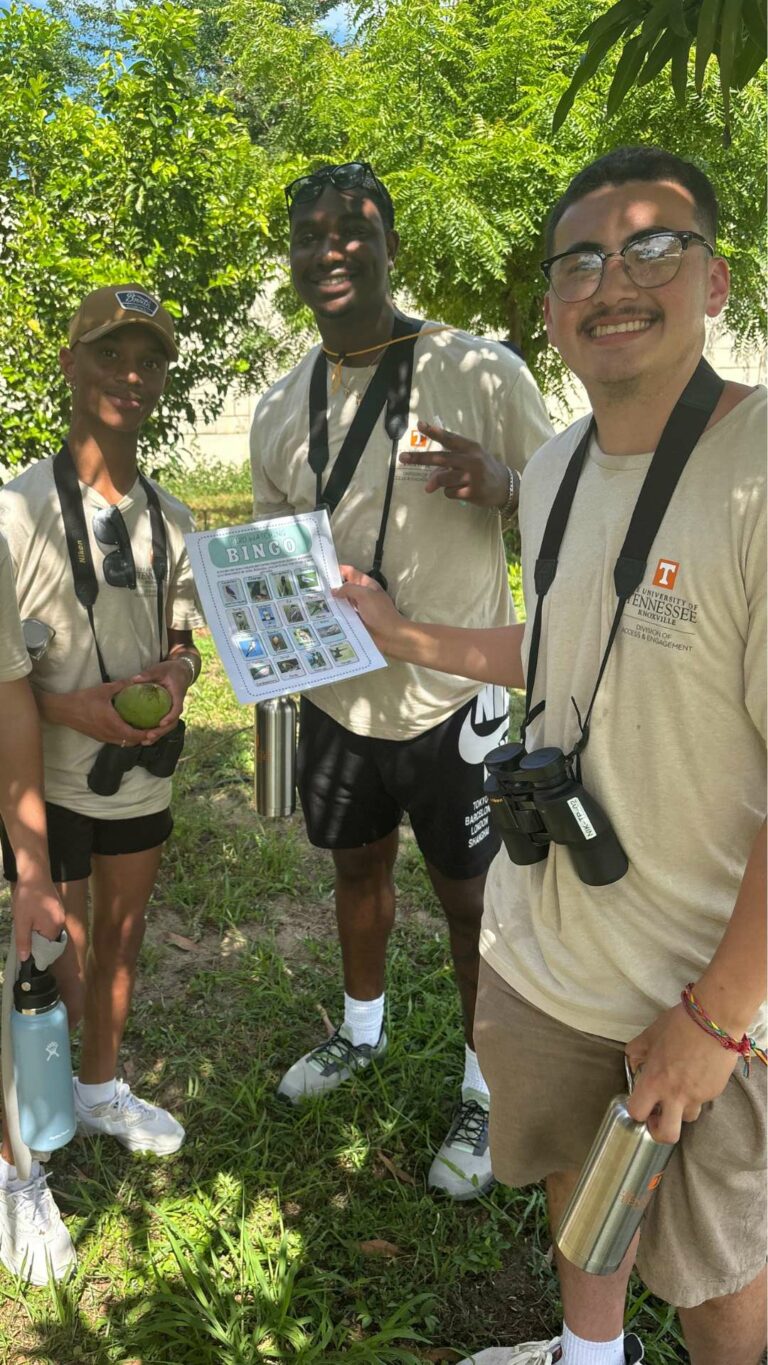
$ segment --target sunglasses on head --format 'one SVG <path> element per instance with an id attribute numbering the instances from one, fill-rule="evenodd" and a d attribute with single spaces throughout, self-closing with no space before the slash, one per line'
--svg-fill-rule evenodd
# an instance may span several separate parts
<path id="1" fill-rule="evenodd" d="M 296 204 L 315 202 L 329 185 L 341 192 L 359 188 L 372 190 L 390 215 L 391 211 L 391 199 L 389 193 L 376 175 L 369 163 L 361 160 L 321 169 L 316 172 L 301 176 L 285 187 L 285 193 L 289 215 Z"/>
<path id="2" fill-rule="evenodd" d="M 116 547 L 104 555 L 103 564 L 104 578 L 108 585 L 120 588 L 124 587 L 136 589 L 136 569 L 129 535 L 119 507 L 113 506 L 99 511 L 94 515 L 92 526 L 95 539 L 101 547 Z"/>

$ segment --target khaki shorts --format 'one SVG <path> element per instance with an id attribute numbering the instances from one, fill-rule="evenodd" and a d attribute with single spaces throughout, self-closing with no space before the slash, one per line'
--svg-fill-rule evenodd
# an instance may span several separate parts
<path id="1" fill-rule="evenodd" d="M 683 1135 L 643 1222 L 636 1268 L 649 1289 L 670 1304 L 686 1308 L 742 1289 L 756 1277 L 765 1263 L 766 1243 L 766 1070 L 756 1060 L 746 1081 L 739 1064 L 720 1098 L 705 1106 L 697 1122 L 683 1125 Z M 548 1016 L 518 995 L 486 962 L 482 960 L 474 1032 L 479 1061 L 491 1092 L 490 1143 L 493 1171 L 498 1180 L 513 1187 L 539 1181 L 553 1172 L 581 1169 L 611 1096 L 626 1092 L 623 1043 L 578 1032 Z"/>

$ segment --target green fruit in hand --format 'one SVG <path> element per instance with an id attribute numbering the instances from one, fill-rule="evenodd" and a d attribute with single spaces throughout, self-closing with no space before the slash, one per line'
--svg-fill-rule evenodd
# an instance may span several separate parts
<path id="1" fill-rule="evenodd" d="M 138 729 L 153 729 L 168 713 L 173 705 L 171 695 L 165 687 L 155 682 L 131 684 L 115 695 L 113 703 L 121 718 L 129 725 Z"/>

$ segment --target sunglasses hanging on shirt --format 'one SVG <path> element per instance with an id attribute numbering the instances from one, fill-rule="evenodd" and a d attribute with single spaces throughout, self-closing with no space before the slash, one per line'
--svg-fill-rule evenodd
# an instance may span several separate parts
<path id="1" fill-rule="evenodd" d="M 116 547 L 104 555 L 102 567 L 106 583 L 110 586 L 120 588 L 126 587 L 132 590 L 136 588 L 136 569 L 129 535 L 122 514 L 117 506 L 96 511 L 92 523 L 93 534 L 100 547 Z"/>

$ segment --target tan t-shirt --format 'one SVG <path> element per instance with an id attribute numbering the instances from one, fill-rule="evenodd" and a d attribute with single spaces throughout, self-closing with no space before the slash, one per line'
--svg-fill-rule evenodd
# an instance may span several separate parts
<path id="1" fill-rule="evenodd" d="M 433 468 L 397 464 L 382 565 L 393 599 L 403 614 L 426 621 L 481 626 L 502 626 L 512 619 L 499 512 L 447 500 L 440 491 L 427 496 L 423 488 Z M 426 322 L 415 351 L 409 422 L 399 450 L 417 450 L 422 439 L 415 426 L 423 418 L 477 441 L 485 449 L 518 469 L 552 433 L 543 402 L 532 376 L 521 360 L 502 346 L 450 329 L 429 333 L 440 324 Z M 410 739 L 444 720 L 479 690 L 476 683 L 394 661 L 383 671 L 313 690 L 311 701 L 347 728 L 362 735 L 399 740 Z M 315 347 L 288 375 L 267 392 L 256 409 L 250 440 L 256 516 L 311 510 L 316 506 L 316 482 L 307 462 L 309 383 L 319 348 Z M 391 452 L 382 412 L 349 486 L 331 519 L 339 559 L 366 571 L 371 565 L 380 526 Z M 324 486 L 372 371 L 346 367 L 337 393 L 328 392 L 329 463 L 323 480 Z"/>
<path id="2" fill-rule="evenodd" d="M 31 669 L 31 663 L 27 652 L 22 633 L 15 588 L 13 568 L 7 543 L 0 534 L 0 682 L 12 681 L 27 675 Z"/>
<path id="3" fill-rule="evenodd" d="M 62 694 L 97 685 L 102 681 L 87 614 L 76 598 L 59 504 L 53 478 L 51 458 L 38 462 L 0 490 L 0 529 L 7 538 L 14 564 L 21 617 L 37 617 L 57 632 L 46 654 L 33 665 L 33 682 L 38 689 Z M 138 480 L 118 504 L 131 539 L 137 575 L 137 589 L 113 588 L 104 581 L 102 562 L 110 547 L 101 547 L 92 535 L 93 514 L 109 505 L 98 493 L 81 483 L 86 521 L 99 591 L 94 610 L 97 637 L 109 676 L 114 680 L 126 679 L 159 661 L 156 584 L 151 565 L 151 532 L 146 497 Z M 124 775 L 116 795 L 100 797 L 88 788 L 86 778 L 102 743 L 70 728 L 42 722 L 46 800 L 83 814 L 104 818 L 132 818 L 163 810 L 170 800 L 171 780 L 154 777 L 138 767 Z M 183 504 L 155 484 L 166 528 L 169 559 L 165 616 L 166 626 L 183 631 L 202 624 L 183 536 L 192 528 L 192 516 Z"/>
<path id="4" fill-rule="evenodd" d="M 588 887 L 578 879 L 567 848 L 551 844 L 547 860 L 529 868 L 513 866 L 503 847 L 490 869 L 480 949 L 493 968 L 535 1006 L 576 1029 L 626 1041 L 649 1024 L 711 960 L 731 916 L 749 853 L 765 812 L 765 486 L 766 392 L 752 393 L 702 437 L 687 465 L 648 557 L 645 579 L 627 605 L 597 698 L 582 764 L 582 783 L 604 808 L 630 861 L 627 875 L 610 886 Z M 571 696 L 585 714 L 616 606 L 612 572 L 651 456 L 611 457 L 593 447 L 581 476 L 560 554 L 557 578 L 546 599 L 534 701 L 546 696 L 546 709 L 529 730 L 528 747 L 571 747 L 580 735 Z M 524 588 L 529 620 L 524 648 L 526 658 L 535 603 L 533 569 L 555 492 L 586 424 L 582 419 L 539 451 L 525 472 L 521 502 Z"/>

